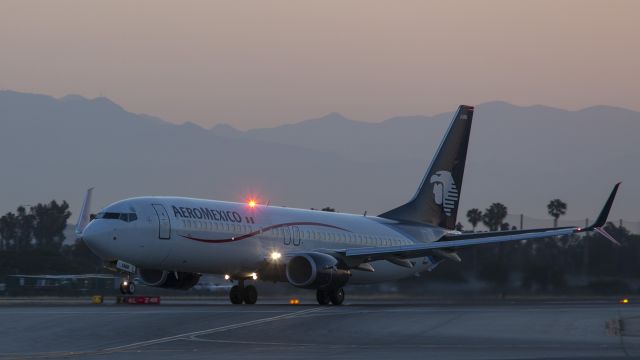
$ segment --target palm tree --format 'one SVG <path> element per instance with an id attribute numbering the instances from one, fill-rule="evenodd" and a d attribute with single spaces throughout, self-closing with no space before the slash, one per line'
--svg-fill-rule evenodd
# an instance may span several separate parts
<path id="1" fill-rule="evenodd" d="M 475 232 L 478 223 L 482 221 L 483 216 L 482 212 L 478 209 L 477 208 L 473 208 L 469 210 L 468 211 L 466 215 L 469 222 L 470 223 L 471 223 L 473 228 L 473 232 Z"/>
<path id="2" fill-rule="evenodd" d="M 559 199 L 553 199 L 555 200 L 551 200 L 547 206 L 548 212 L 548 214 L 554 218 L 554 227 L 558 227 L 558 221 L 559 217 L 566 214 L 567 206 L 568 205 Z"/>
<path id="3" fill-rule="evenodd" d="M 507 215 L 507 207 L 500 203 L 493 203 L 490 207 L 486 209 L 482 217 L 482 222 L 488 227 L 490 231 L 497 231 L 501 226 L 505 219 Z"/>

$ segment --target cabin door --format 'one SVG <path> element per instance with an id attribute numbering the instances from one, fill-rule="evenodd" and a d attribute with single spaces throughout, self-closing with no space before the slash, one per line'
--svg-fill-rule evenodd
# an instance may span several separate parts
<path id="1" fill-rule="evenodd" d="M 171 235 L 171 226 L 169 217 L 167 212 L 164 206 L 160 204 L 152 204 L 153 207 L 157 215 L 159 222 L 159 231 L 158 235 L 159 239 L 170 239 Z"/>

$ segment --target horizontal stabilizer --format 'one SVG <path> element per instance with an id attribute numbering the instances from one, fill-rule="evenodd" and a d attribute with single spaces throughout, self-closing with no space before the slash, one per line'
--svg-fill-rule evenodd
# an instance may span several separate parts
<path id="1" fill-rule="evenodd" d="M 90 221 L 91 202 L 92 196 L 93 187 L 87 190 L 83 203 L 82 208 L 81 208 L 75 230 L 76 235 L 81 235 L 83 231 L 86 226 Z"/>

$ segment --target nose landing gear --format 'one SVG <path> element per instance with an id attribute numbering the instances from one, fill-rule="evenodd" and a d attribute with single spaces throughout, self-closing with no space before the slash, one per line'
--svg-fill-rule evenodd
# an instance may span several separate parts
<path id="1" fill-rule="evenodd" d="M 124 295 L 131 295 L 135 293 L 135 289 L 136 289 L 135 283 L 131 280 L 127 278 L 128 279 L 123 279 L 120 284 L 120 292 Z"/>

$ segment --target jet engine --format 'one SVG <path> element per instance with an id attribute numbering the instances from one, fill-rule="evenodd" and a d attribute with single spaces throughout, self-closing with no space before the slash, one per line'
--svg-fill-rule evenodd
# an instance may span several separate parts
<path id="1" fill-rule="evenodd" d="M 345 285 L 348 281 L 351 275 L 349 269 L 333 256 L 327 254 L 314 252 L 295 255 L 289 260 L 286 266 L 286 275 L 288 282 L 297 287 L 317 289 L 336 289 Z"/>
<path id="2" fill-rule="evenodd" d="M 147 269 L 140 269 L 140 275 L 142 279 L 147 285 L 157 287 L 184 290 L 188 290 L 197 284 L 201 275 L 196 273 L 167 271 L 163 270 Z"/>

